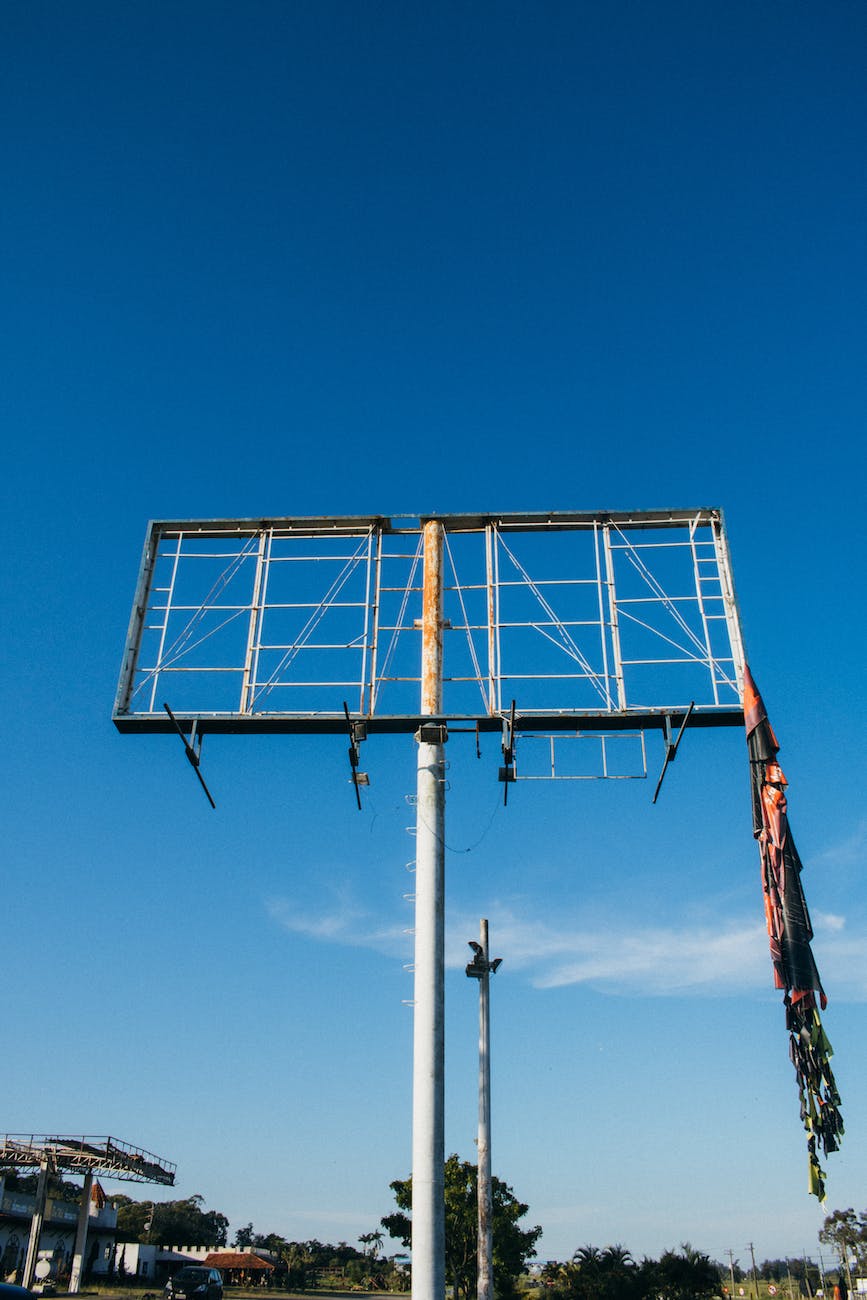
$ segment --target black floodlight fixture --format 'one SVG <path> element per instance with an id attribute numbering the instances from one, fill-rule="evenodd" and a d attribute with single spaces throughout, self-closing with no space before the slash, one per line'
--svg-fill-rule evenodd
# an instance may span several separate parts
<path id="1" fill-rule="evenodd" d="M 360 755 L 359 746 L 367 737 L 367 725 L 365 720 L 351 718 L 348 702 L 344 701 L 343 706 L 350 743 L 348 754 L 350 765 L 350 779 L 354 787 L 358 811 L 362 809 L 360 786 L 370 786 L 369 775 L 359 769 Z"/>
<path id="2" fill-rule="evenodd" d="M 468 941 L 468 945 L 473 950 L 474 956 L 465 969 L 467 977 L 481 979 L 487 975 L 494 974 L 502 962 L 502 958 L 496 958 L 491 961 L 486 960 L 483 946 L 476 941 Z"/>

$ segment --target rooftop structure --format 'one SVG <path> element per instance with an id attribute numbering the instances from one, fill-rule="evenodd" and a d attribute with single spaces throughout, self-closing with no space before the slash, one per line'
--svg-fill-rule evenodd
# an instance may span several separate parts
<path id="1" fill-rule="evenodd" d="M 52 1172 L 61 1173 L 102 1175 L 122 1181 L 145 1182 L 171 1186 L 175 1182 L 176 1165 L 141 1148 L 112 1137 L 6 1134 L 0 1138 L 0 1168 L 37 1169 L 45 1163 Z"/>

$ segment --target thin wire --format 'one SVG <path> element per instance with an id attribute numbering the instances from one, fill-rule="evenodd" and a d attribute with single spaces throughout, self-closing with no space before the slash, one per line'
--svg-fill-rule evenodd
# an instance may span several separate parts
<path id="1" fill-rule="evenodd" d="M 627 538 L 619 527 L 615 524 L 614 529 L 622 539 L 626 550 L 627 558 L 687 636 L 702 653 L 702 661 L 706 663 L 705 652 L 706 648 L 703 642 L 693 631 L 661 584 L 638 553 L 633 543 Z"/>
<path id="2" fill-rule="evenodd" d="M 700 652 L 700 656 L 695 656 L 695 661 L 716 669 L 722 682 L 730 686 L 734 685 L 718 658 L 712 654 L 709 647 L 690 627 L 677 607 L 638 553 L 635 547 L 615 523 L 615 530 L 623 540 L 626 550 L 627 558 L 677 623 Z M 620 609 L 621 614 L 627 614 L 621 604 Z M 695 545 L 693 536 L 690 545 Z M 660 631 L 656 635 L 665 636 Z M 717 571 L 719 575 L 719 565 Z"/>
<path id="3" fill-rule="evenodd" d="M 427 831 L 431 833 L 438 842 L 442 844 L 444 849 L 452 854 L 464 855 L 473 851 L 480 845 L 490 832 L 494 821 L 503 805 L 498 792 L 491 815 L 480 836 L 475 841 L 465 848 L 457 848 L 449 844 L 445 838 L 437 833 L 435 829 L 428 824 L 422 814 L 417 811 L 418 818 Z"/>
<path id="4" fill-rule="evenodd" d="M 486 696 L 483 683 L 482 675 L 469 625 L 469 619 L 463 597 L 463 591 L 457 573 L 456 567 L 448 539 L 448 533 L 444 532 L 444 536 L 446 553 L 449 559 L 461 609 L 468 642 L 471 659 L 474 668 L 482 699 L 483 706 L 486 713 L 490 711 L 490 702 Z"/>
<path id="5" fill-rule="evenodd" d="M 154 673 L 167 671 L 186 654 L 194 650 L 235 620 L 249 612 L 248 608 L 244 607 L 230 613 L 222 622 L 202 634 L 197 640 L 185 644 L 182 650 L 180 650 L 170 658 L 164 658 L 151 672 L 151 677 Z M 197 671 L 209 671 L 205 667 Z"/>
<path id="6" fill-rule="evenodd" d="M 378 675 L 378 683 L 383 682 L 387 677 L 396 646 L 399 633 L 405 630 L 402 625 L 415 575 L 422 554 L 424 538 L 421 536 L 414 556 L 407 581 L 402 594 L 402 600 L 393 632 L 383 660 L 382 668 Z M 375 683 L 375 695 L 371 702 L 372 710 L 379 693 L 379 685 Z"/>
<path id="7" fill-rule="evenodd" d="M 259 705 L 262 699 L 268 695 L 276 683 L 279 674 L 290 665 L 328 610 L 329 604 L 339 593 L 357 567 L 362 558 L 367 539 L 364 538 L 353 556 L 349 557 L 344 567 L 332 583 L 318 606 L 310 616 L 294 643 L 289 646 L 269 677 L 264 683 L 254 683 L 255 696 L 254 704 Z"/>
<path id="8" fill-rule="evenodd" d="M 678 642 L 651 624 L 639 618 L 621 605 L 619 609 L 620 617 L 644 629 L 682 653 L 691 662 L 707 665 L 707 659 L 704 654 L 698 655 L 687 645 Z"/>
<path id="9" fill-rule="evenodd" d="M 225 622 L 205 634 L 191 646 L 187 645 L 196 626 L 203 619 L 210 604 L 222 593 L 239 570 L 243 562 L 252 552 L 253 545 L 257 538 L 253 534 L 214 582 L 204 599 L 164 653 L 162 659 L 145 674 L 136 689 L 135 695 L 164 669 L 177 662 L 186 650 L 193 649 L 228 623 L 242 611 L 233 612 Z M 172 609 L 168 606 L 165 612 L 167 621 Z M 184 556 L 194 560 L 197 556 Z"/>
<path id="10" fill-rule="evenodd" d="M 603 700 L 608 703 L 607 693 L 592 665 L 585 657 L 575 641 L 539 588 L 500 536 L 500 543 L 533 594 L 555 625 L 562 639 L 560 648 L 583 668 L 589 680 Z M 530 624 L 537 632 L 542 630 L 535 624 Z"/>

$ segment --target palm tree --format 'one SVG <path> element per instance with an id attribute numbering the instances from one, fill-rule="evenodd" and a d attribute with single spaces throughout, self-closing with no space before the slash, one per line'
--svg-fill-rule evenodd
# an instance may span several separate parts
<path id="1" fill-rule="evenodd" d="M 384 1240 L 384 1234 L 378 1230 L 361 1235 L 358 1240 L 366 1248 L 365 1253 L 369 1254 L 372 1260 L 375 1260 Z"/>
<path id="2" fill-rule="evenodd" d="M 590 1270 L 598 1268 L 603 1254 L 597 1246 L 588 1245 L 577 1249 L 573 1254 L 572 1258 L 572 1262 L 582 1268 Z"/>
<path id="3" fill-rule="evenodd" d="M 629 1250 L 621 1244 L 617 1244 L 606 1247 L 601 1256 L 600 1262 L 606 1271 L 622 1271 L 635 1267 L 635 1261 Z"/>

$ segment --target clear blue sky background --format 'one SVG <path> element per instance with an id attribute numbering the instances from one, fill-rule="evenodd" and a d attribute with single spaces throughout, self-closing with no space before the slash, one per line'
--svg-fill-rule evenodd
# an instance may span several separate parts
<path id="1" fill-rule="evenodd" d="M 109 719 L 145 524 L 152 517 L 721 505 L 726 511 L 749 656 L 779 736 L 823 979 L 848 1136 L 830 1162 L 827 1208 L 867 1205 L 864 1005 L 867 994 L 863 709 L 867 10 L 862 3 L 419 3 L 71 4 L 8 0 L 2 11 L 2 374 L 3 1050 L 2 1127 L 9 1131 L 112 1133 L 179 1162 L 178 1193 L 293 1239 L 355 1240 L 393 1207 L 388 1182 L 410 1172 L 411 1034 L 407 883 L 415 757 L 411 740 L 377 741 L 364 756 L 375 782 L 360 816 L 347 786 L 343 742 L 213 739 L 205 758 L 219 811 L 209 810 L 174 740 L 117 736 Z M 519 787 L 503 811 L 493 740 L 483 762 L 453 743 L 448 816 L 447 1149 L 473 1159 L 476 1116 L 476 992 L 461 967 L 484 914 L 503 965 L 494 982 L 494 1165 L 544 1227 L 541 1259 L 619 1240 L 640 1256 L 688 1240 L 716 1257 L 813 1253 L 823 1211 L 806 1192 L 806 1160 L 779 996 L 771 987 L 742 735 L 688 735 L 656 808 L 649 783 Z"/>

